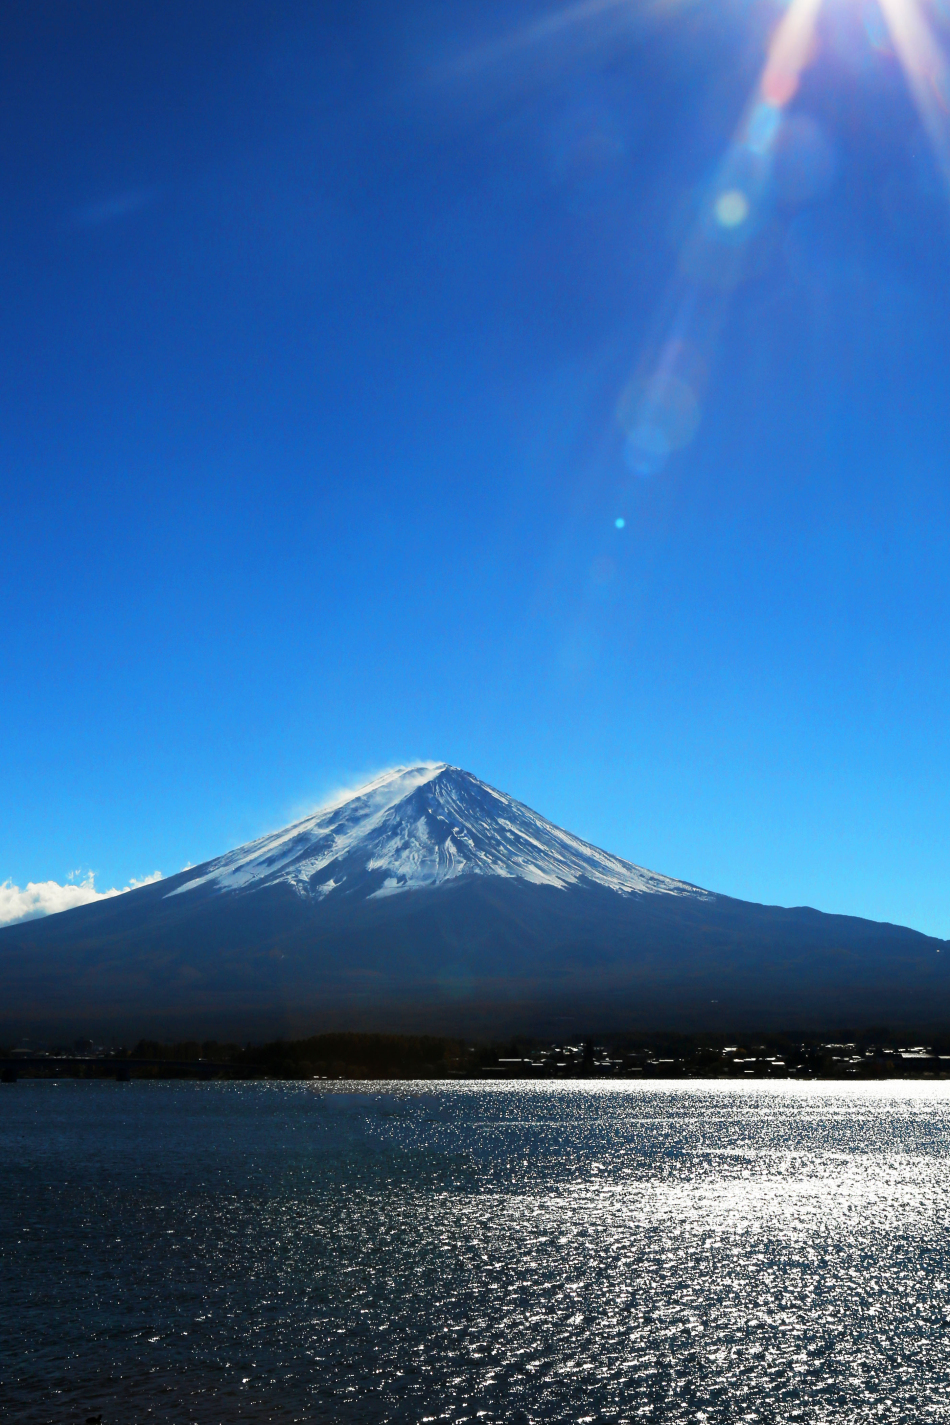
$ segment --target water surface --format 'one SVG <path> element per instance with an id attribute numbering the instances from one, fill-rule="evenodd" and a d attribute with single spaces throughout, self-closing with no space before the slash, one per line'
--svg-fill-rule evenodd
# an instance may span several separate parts
<path id="1" fill-rule="evenodd" d="M 5 1420 L 71 1423 L 102 1412 L 103 1422 L 336 1421 L 941 1421 L 950 1418 L 950 1084 L 366 1084 L 352 1085 L 21 1081 L 0 1091 L 0 1409 Z"/>

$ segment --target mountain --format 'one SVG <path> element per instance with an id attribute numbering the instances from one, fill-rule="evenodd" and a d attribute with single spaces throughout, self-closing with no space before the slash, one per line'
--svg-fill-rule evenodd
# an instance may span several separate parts
<path id="1" fill-rule="evenodd" d="M 745 903 L 641 868 L 572 836 L 504 793 L 447 764 L 423 764 L 390 771 L 301 821 L 168 879 L 108 900 L 0 930 L 0 1035 L 71 1033 L 248 1036 L 304 1033 L 330 1027 L 439 1028 L 470 1032 L 567 1032 L 614 1028 L 844 1027 L 870 1023 L 946 1024 L 950 1019 L 950 945 L 907 929 L 855 918 Z"/>
<path id="2" fill-rule="evenodd" d="M 527 807 L 457 768 L 435 763 L 390 771 L 301 821 L 213 860 L 167 894 L 185 895 L 204 885 L 221 892 L 246 891 L 287 883 L 304 899 L 321 900 L 336 892 L 356 900 L 377 899 L 479 876 L 498 877 L 563 888 L 585 884 L 603 886 L 622 894 L 646 891 L 707 897 L 707 891 L 652 873 L 589 845 L 557 827 Z"/>

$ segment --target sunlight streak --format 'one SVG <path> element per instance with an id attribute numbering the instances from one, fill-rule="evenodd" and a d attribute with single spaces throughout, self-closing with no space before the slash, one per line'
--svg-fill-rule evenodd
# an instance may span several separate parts
<path id="1" fill-rule="evenodd" d="M 629 469 L 641 476 L 657 475 L 673 452 L 690 444 L 699 425 L 703 390 L 713 348 L 726 308 L 728 296 L 740 282 L 750 241 L 761 228 L 768 213 L 774 147 L 781 128 L 783 110 L 798 90 L 801 75 L 812 57 L 815 25 L 822 0 L 793 0 L 772 37 L 761 76 L 699 212 L 698 219 L 681 252 L 678 275 L 667 298 L 657 340 L 651 344 L 617 402 L 617 419 L 625 434 L 624 456 Z"/>
<path id="2" fill-rule="evenodd" d="M 822 0 L 795 0 L 786 12 L 773 37 L 764 71 L 760 81 L 759 90 L 763 101 L 780 108 L 787 104 L 798 90 L 801 74 L 811 58 L 815 24 Z"/>
<path id="3" fill-rule="evenodd" d="M 453 74 L 476 73 L 519 57 L 523 52 L 542 49 L 566 38 L 576 45 L 579 32 L 588 31 L 597 37 L 594 42 L 599 47 L 610 40 L 610 35 L 625 31 L 639 22 L 662 16 L 675 6 L 683 4 L 686 0 L 611 0 L 574 0 L 572 4 L 560 5 L 532 22 L 505 35 L 468 49 L 449 66 Z"/>
<path id="4" fill-rule="evenodd" d="M 945 55 L 917 0 L 879 0 L 894 46 L 903 68 L 916 105 L 945 183 L 950 189 L 950 72 Z"/>

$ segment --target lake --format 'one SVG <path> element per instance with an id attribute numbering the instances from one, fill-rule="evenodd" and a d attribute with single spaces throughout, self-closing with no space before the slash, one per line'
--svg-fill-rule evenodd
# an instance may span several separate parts
<path id="1" fill-rule="evenodd" d="M 137 1422 L 326 1421 L 645 1422 L 945 1421 L 950 1411 L 950 1083 L 618 1083 L 118 1083 L 23 1080 L 0 1091 L 0 1416 L 14 1422 Z"/>

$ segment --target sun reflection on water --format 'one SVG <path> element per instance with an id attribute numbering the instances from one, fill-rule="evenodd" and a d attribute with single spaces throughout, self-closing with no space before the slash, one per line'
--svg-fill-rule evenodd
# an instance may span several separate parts
<path id="1" fill-rule="evenodd" d="M 102 1410 L 105 1418 L 139 1419 L 462 1420 L 912 1420 L 925 1389 L 932 1419 L 950 1411 L 949 1085 L 462 1085 L 345 1085 L 342 1092 L 299 1085 L 143 1085 L 19 1085 L 0 1128 L 4 1283 L 0 1327 L 15 1419 L 31 1422 Z"/>

